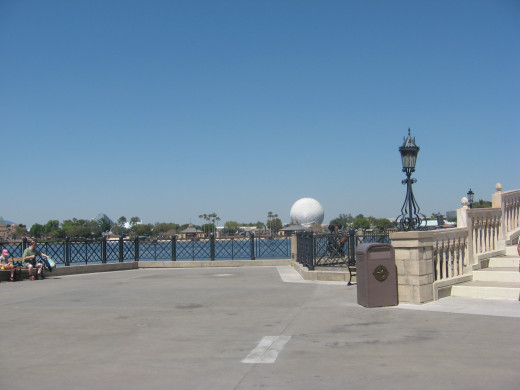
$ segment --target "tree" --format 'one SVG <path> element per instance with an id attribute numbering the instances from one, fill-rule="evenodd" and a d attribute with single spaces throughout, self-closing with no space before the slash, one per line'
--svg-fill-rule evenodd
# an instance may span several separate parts
<path id="1" fill-rule="evenodd" d="M 330 221 L 330 224 L 339 224 L 346 227 L 351 225 L 352 224 L 354 220 L 353 216 L 349 213 L 350 214 L 338 214 L 340 215 L 336 218 Z"/>
<path id="2" fill-rule="evenodd" d="M 121 216 L 117 221 L 111 228 L 111 230 L 112 232 L 117 233 L 126 232 L 126 230 L 125 226 L 127 222 L 127 218 L 123 216 Z"/>
<path id="3" fill-rule="evenodd" d="M 212 213 L 208 215 L 208 216 L 213 224 L 213 233 L 215 233 L 216 225 L 215 223 L 221 220 L 221 219 L 216 213 Z"/>
<path id="4" fill-rule="evenodd" d="M 53 238 L 58 239 L 62 239 L 66 237 L 65 231 L 63 229 L 59 228 L 59 229 L 54 230 L 49 233 L 49 235 Z"/>
<path id="5" fill-rule="evenodd" d="M 131 227 L 132 227 L 140 223 L 141 223 L 141 219 L 138 217 L 132 217 L 129 222 L 130 226 Z"/>
<path id="6" fill-rule="evenodd" d="M 111 230 L 112 226 L 112 225 L 108 219 L 104 218 L 101 219 L 97 221 L 97 223 L 98 228 L 102 231 L 100 232 L 107 232 Z"/>
<path id="7" fill-rule="evenodd" d="M 59 225 L 60 225 L 58 220 L 49 220 L 44 226 L 44 232 L 46 233 L 50 233 L 54 231 L 59 229 Z"/>
<path id="8" fill-rule="evenodd" d="M 16 225 L 12 234 L 12 237 L 16 239 L 26 237 L 28 234 L 26 227 L 26 225 L 22 224 L 18 224 L 20 225 Z"/>
<path id="9" fill-rule="evenodd" d="M 393 224 L 389 219 L 383 218 L 379 219 L 375 219 L 374 224 L 375 228 L 380 231 L 384 231 L 389 228 L 392 227 Z"/>
<path id="10" fill-rule="evenodd" d="M 363 229 L 369 229 L 370 227 L 370 221 L 361 214 L 360 214 L 354 219 L 353 223 L 353 227 L 356 229 L 360 228 Z"/>
<path id="11" fill-rule="evenodd" d="M 98 221 L 91 220 L 89 221 L 81 219 L 79 220 L 75 218 L 71 220 L 65 220 L 62 225 L 62 229 L 65 235 L 69 237 L 84 238 L 96 238 L 101 236 L 102 232 L 98 225 Z"/>
<path id="12" fill-rule="evenodd" d="M 206 223 L 208 224 L 204 224 L 201 226 L 201 230 L 204 232 L 209 233 L 213 231 L 214 231 L 215 225 L 212 223 Z"/>
<path id="13" fill-rule="evenodd" d="M 273 234 L 273 232 L 276 232 L 280 230 L 283 226 L 282 222 L 280 218 L 272 218 L 269 222 L 268 228 L 271 230 L 271 234 Z"/>
<path id="14" fill-rule="evenodd" d="M 270 231 L 271 235 L 273 234 L 273 231 L 277 231 L 281 229 L 282 227 L 282 223 L 277 214 L 275 214 L 271 211 L 269 211 L 267 217 L 267 227 Z"/>
<path id="15" fill-rule="evenodd" d="M 40 238 L 45 229 L 43 225 L 36 223 L 32 225 L 29 232 L 31 236 L 36 238 Z"/>
<path id="16" fill-rule="evenodd" d="M 154 236 L 170 236 L 176 233 L 179 229 L 179 225 L 174 223 L 156 223 L 154 227 L 153 228 L 153 232 L 152 232 Z"/>
<path id="17" fill-rule="evenodd" d="M 232 235 L 233 235 L 238 232 L 239 226 L 238 222 L 234 221 L 226 221 L 224 225 L 225 230 L 227 234 Z"/>
<path id="18" fill-rule="evenodd" d="M 474 208 L 491 208 L 492 206 L 492 202 L 490 201 L 486 201 L 481 199 L 477 202 L 474 202 L 472 206 Z"/>
<path id="19" fill-rule="evenodd" d="M 199 218 L 203 219 L 209 222 L 213 222 L 210 224 L 205 224 L 201 226 L 211 227 L 209 228 L 211 229 L 207 231 L 208 233 L 211 231 L 215 232 L 215 222 L 220 221 L 221 219 L 215 212 L 208 214 L 203 214 L 199 215 Z M 202 230 L 205 232 L 206 234 L 206 230 Z"/>
<path id="20" fill-rule="evenodd" d="M 149 224 L 137 224 L 133 226 L 132 225 L 131 231 L 137 236 L 150 236 L 152 232 L 152 226 Z"/>
<path id="21" fill-rule="evenodd" d="M 64 229 L 66 236 L 70 237 L 81 238 L 89 237 L 90 235 L 90 230 L 88 227 L 79 225 L 73 225 Z"/>

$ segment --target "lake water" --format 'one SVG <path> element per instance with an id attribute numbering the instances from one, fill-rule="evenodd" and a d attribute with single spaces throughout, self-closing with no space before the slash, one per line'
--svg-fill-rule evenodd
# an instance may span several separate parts
<path id="1" fill-rule="evenodd" d="M 106 241 L 105 251 L 102 242 L 89 240 L 79 241 L 39 243 L 36 249 L 48 255 L 59 265 L 65 265 L 68 258 L 69 264 L 88 264 L 101 263 L 105 257 L 106 262 L 135 261 L 137 252 L 137 261 L 171 261 L 175 259 L 179 261 L 210 260 L 241 260 L 250 260 L 252 252 L 255 259 L 288 259 L 291 255 L 291 243 L 290 238 L 283 238 L 269 239 L 257 238 L 247 239 L 215 239 L 213 247 L 210 239 L 195 240 L 168 240 L 160 241 L 139 240 L 137 246 L 135 240 L 124 240 L 121 246 L 119 240 Z M 21 257 L 23 253 L 23 246 L 21 242 L 2 243 L 1 249 L 8 249 L 12 257 Z"/>

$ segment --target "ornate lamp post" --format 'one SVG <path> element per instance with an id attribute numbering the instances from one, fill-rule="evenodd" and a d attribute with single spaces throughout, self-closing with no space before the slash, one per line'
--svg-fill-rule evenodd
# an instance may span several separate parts
<path id="1" fill-rule="evenodd" d="M 474 200 L 474 194 L 472 190 L 471 191 L 471 187 L 467 194 L 468 203 L 470 208 L 472 208 Z"/>
<path id="2" fill-rule="evenodd" d="M 407 191 L 405 200 L 401 210 L 401 215 L 397 217 L 396 221 L 398 224 L 400 230 L 408 231 L 409 230 L 419 230 L 422 220 L 426 217 L 420 213 L 420 209 L 413 194 L 412 188 L 412 184 L 417 182 L 416 178 L 411 179 L 411 174 L 415 171 L 415 167 L 418 153 L 420 149 L 415 143 L 415 137 L 412 138 L 410 134 L 410 129 L 408 129 L 408 137 L 404 139 L 403 145 L 399 149 L 402 160 L 402 171 L 406 173 L 407 179 L 402 180 L 402 184 L 407 184 Z"/>

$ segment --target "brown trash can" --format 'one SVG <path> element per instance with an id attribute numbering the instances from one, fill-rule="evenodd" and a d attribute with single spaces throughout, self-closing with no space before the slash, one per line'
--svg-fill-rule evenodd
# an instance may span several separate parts
<path id="1" fill-rule="evenodd" d="M 358 304 L 367 307 L 374 307 L 393 306 L 398 305 L 397 282 L 397 272 L 395 262 L 395 253 L 394 249 L 390 244 L 372 243 L 365 243 L 359 245 L 356 250 L 356 264 L 357 294 Z"/>

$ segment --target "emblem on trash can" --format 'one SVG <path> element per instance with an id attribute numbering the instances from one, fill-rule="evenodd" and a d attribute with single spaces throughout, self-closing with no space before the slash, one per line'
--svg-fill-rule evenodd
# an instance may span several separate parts
<path id="1" fill-rule="evenodd" d="M 388 277 L 389 276 L 389 272 L 385 266 L 381 265 L 377 266 L 379 267 L 376 267 L 373 273 L 373 275 L 377 280 L 381 282 L 385 281 Z"/>

